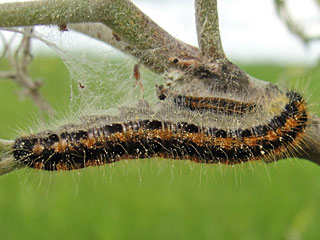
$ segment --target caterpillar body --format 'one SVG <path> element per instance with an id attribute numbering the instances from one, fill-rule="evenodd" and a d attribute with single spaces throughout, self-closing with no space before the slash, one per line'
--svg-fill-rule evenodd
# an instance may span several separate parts
<path id="1" fill-rule="evenodd" d="M 210 111 L 218 113 L 221 112 L 224 114 L 239 114 L 237 115 L 249 114 L 255 111 L 258 106 L 254 103 L 244 103 L 232 100 L 221 98 L 200 97 L 196 97 L 177 95 L 174 99 L 174 103 L 179 107 L 184 107 L 189 109 L 192 111 Z"/>
<path id="2" fill-rule="evenodd" d="M 305 131 L 308 124 L 308 116 L 306 104 L 300 94 L 290 91 L 285 94 L 286 102 L 279 111 L 271 111 L 264 121 L 259 123 L 259 119 L 250 126 L 244 124 L 248 115 L 253 114 L 252 118 L 256 118 L 255 112 L 260 107 L 255 104 L 243 103 L 226 99 L 204 98 L 206 99 L 178 96 L 173 101 L 175 106 L 183 111 L 190 112 L 195 111 L 203 117 L 207 114 L 224 114 L 227 120 L 230 115 L 235 115 L 242 120 L 238 125 L 230 122 L 215 124 L 191 121 L 174 120 L 151 114 L 129 120 L 110 122 L 107 117 L 93 117 L 85 123 L 76 124 L 63 126 L 56 131 L 47 131 L 20 137 L 15 140 L 13 146 L 13 158 L 24 165 L 33 168 L 52 171 L 61 170 L 70 170 L 116 162 L 123 159 L 151 158 L 156 157 L 181 160 L 190 160 L 200 163 L 214 163 L 235 164 L 260 159 L 271 161 L 279 159 L 302 144 L 305 139 Z"/>

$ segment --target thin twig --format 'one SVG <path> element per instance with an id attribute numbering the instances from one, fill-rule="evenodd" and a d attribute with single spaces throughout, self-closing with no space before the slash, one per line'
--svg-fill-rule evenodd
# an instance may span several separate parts
<path id="1" fill-rule="evenodd" d="M 5 57 L 9 48 L 9 46 L 6 41 L 2 33 L 0 31 L 0 39 L 2 43 L 3 49 L 1 54 L 0 55 L 0 59 Z"/>
<path id="2" fill-rule="evenodd" d="M 9 50 L 10 52 L 10 47 L 16 36 L 15 32 L 12 37 L 11 35 L 11 37 L 9 41 L 6 41 L 6 40 L 2 34 L 3 33 L 0 33 L 2 44 L 3 42 L 3 52 L 0 57 L 0 58 L 4 58 L 7 54 L 8 55 Z"/>
<path id="3" fill-rule="evenodd" d="M 32 28 L 25 29 L 28 34 L 25 34 L 22 39 L 20 44 L 16 50 L 12 55 L 9 52 L 9 44 L 7 50 L 6 50 L 10 64 L 14 70 L 8 71 L 0 71 L 0 78 L 11 79 L 23 88 L 24 95 L 29 95 L 35 103 L 41 110 L 47 113 L 51 114 L 55 114 L 55 110 L 47 103 L 41 95 L 39 91 L 41 84 L 39 81 L 34 81 L 29 77 L 27 69 L 28 65 L 32 62 L 31 47 L 31 39 L 30 35 L 32 32 Z"/>
<path id="4" fill-rule="evenodd" d="M 307 33 L 292 17 L 287 7 L 286 2 L 285 0 L 274 0 L 277 12 L 279 16 L 286 25 L 289 30 L 294 34 L 300 38 L 303 42 L 307 44 L 310 42 L 320 40 L 320 33 L 317 35 L 312 36 Z"/>
<path id="5" fill-rule="evenodd" d="M 15 79 L 16 75 L 16 72 L 10 71 L 0 71 L 0 79 L 5 79 L 3 78 L 10 79 Z"/>
<path id="6" fill-rule="evenodd" d="M 219 59 L 226 59 L 223 49 L 220 36 L 219 23 L 217 7 L 217 0 L 195 0 L 196 18 L 196 22 L 198 41 L 200 50 L 202 55 L 208 58 Z"/>

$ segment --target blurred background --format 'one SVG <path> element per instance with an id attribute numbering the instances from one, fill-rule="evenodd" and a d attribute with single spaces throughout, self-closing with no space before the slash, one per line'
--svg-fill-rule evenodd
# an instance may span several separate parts
<path id="1" fill-rule="evenodd" d="M 310 162 L 299 159 L 288 159 L 270 164 L 255 162 L 233 166 L 195 164 L 187 161 L 177 161 L 158 159 L 122 161 L 111 165 L 68 172 L 51 173 L 25 169 L 0 177 L 0 239 L 182 239 L 284 239 L 288 240 L 319 239 L 320 205 L 320 167 Z M 91 108 L 108 108 L 127 103 L 140 96 L 134 87 L 132 71 L 136 61 L 97 41 L 69 31 L 61 32 L 54 26 L 36 28 L 37 36 L 41 36 L 47 43 L 32 40 L 30 62 L 27 67 L 28 76 L 35 82 L 41 83 L 40 94 L 57 113 L 55 118 L 43 118 L 41 111 L 27 90 L 9 78 L 2 78 L 0 82 L 0 138 L 11 139 L 40 127 L 52 128 L 56 127 L 55 119 L 72 118 L 76 110 L 72 108 L 72 101 L 80 102 L 80 107 Z M 226 0 L 218 2 L 222 43 L 228 56 L 250 74 L 257 78 L 272 82 L 284 82 L 289 86 L 293 86 L 305 95 L 313 111 L 319 114 L 320 44 L 320 14 L 319 1 L 305 0 L 272 1 L 268 0 Z M 194 18 L 193 1 L 168 0 L 164 1 L 142 0 L 134 2 L 154 20 L 176 37 L 197 46 Z M 2 31 L 5 40 L 0 43 L 0 72 L 13 70 L 7 53 L 2 55 L 6 43 L 10 42 L 11 56 L 21 41 L 21 36 Z M 162 78 L 141 67 L 141 74 L 147 97 L 154 98 L 154 86 Z M 84 88 L 81 92 L 77 91 L 80 82 Z"/>

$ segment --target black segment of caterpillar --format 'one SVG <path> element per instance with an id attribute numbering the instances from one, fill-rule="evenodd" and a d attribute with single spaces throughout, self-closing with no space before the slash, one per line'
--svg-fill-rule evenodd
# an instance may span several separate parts
<path id="1" fill-rule="evenodd" d="M 200 97 L 181 95 L 177 94 L 169 93 L 168 89 L 166 89 L 162 86 L 158 86 L 158 92 L 157 92 L 159 100 L 165 100 L 167 97 L 167 95 L 171 95 L 174 104 L 180 109 L 184 109 L 201 112 L 208 111 L 216 113 L 221 113 L 227 115 L 242 115 L 246 114 L 255 113 L 258 107 L 260 106 L 255 103 L 249 102 L 244 102 L 218 97 Z"/>
<path id="2" fill-rule="evenodd" d="M 29 167 L 51 171 L 60 170 L 70 170 L 116 162 L 122 159 L 133 159 L 158 157 L 181 160 L 186 159 L 201 163 L 218 163 L 233 164 L 260 159 L 274 160 L 296 147 L 304 141 L 304 134 L 308 121 L 308 117 L 305 102 L 297 92 L 287 92 L 289 101 L 279 115 L 273 117 L 267 124 L 255 126 L 247 129 L 225 130 L 212 127 L 202 127 L 184 122 L 175 123 L 149 119 L 119 123 L 91 127 L 74 126 L 68 131 L 65 127 L 57 132 L 48 131 L 16 139 L 13 148 L 14 159 Z"/>
<path id="3" fill-rule="evenodd" d="M 217 113 L 221 113 L 229 115 L 234 114 L 240 115 L 252 113 L 256 112 L 257 104 L 247 102 L 247 103 L 223 98 L 209 97 L 196 97 L 190 96 L 176 95 L 173 99 L 175 105 L 176 105 L 180 108 L 186 108 L 192 111 L 198 111 L 200 112 L 205 111 L 209 111 Z"/>

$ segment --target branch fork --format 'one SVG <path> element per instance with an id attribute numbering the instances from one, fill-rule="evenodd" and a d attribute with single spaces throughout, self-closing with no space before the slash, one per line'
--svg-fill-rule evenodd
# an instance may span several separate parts
<path id="1" fill-rule="evenodd" d="M 245 73 L 237 66 L 227 59 L 222 46 L 219 28 L 218 17 L 217 0 L 195 0 L 197 33 L 199 48 L 187 44 L 173 37 L 160 27 L 141 11 L 129 0 L 43 0 L 29 2 L 0 4 L 0 27 L 4 28 L 20 26 L 26 26 L 56 24 L 60 26 L 67 26 L 63 29 L 73 29 L 105 42 L 124 52 L 137 58 L 139 62 L 153 71 L 167 76 L 176 71 L 182 74 L 182 83 L 185 87 L 192 82 L 201 82 L 204 88 L 208 86 L 214 86 L 216 91 L 223 91 L 227 88 L 230 93 L 237 93 L 247 94 L 249 101 L 272 93 L 273 88 L 270 84 L 252 77 Z M 307 128 L 314 139 L 305 145 L 300 153 L 292 153 L 289 157 L 296 156 L 307 159 L 320 164 L 320 119 L 314 115 L 310 115 L 312 124 Z M 13 72 L 6 72 L 1 75 L 12 77 Z M 0 141 L 0 145 L 7 145 Z M 193 89 L 191 84 L 188 89 Z"/>

